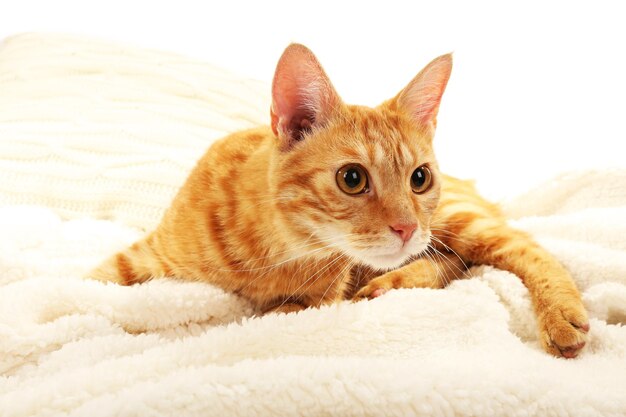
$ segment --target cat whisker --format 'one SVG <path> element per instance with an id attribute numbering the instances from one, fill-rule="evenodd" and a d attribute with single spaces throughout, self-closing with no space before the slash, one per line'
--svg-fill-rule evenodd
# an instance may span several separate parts
<path id="1" fill-rule="evenodd" d="M 443 246 L 444 246 L 444 248 L 452 253 L 458 258 L 465 268 L 467 270 L 469 270 L 469 268 L 462 258 L 458 255 L 456 251 L 455 251 L 435 236 L 432 236 L 433 241 L 434 240 Z"/>
<path id="2" fill-rule="evenodd" d="M 330 264 L 325 267 L 321 270 L 317 272 L 312 276 L 314 277 L 318 277 L 311 281 L 309 280 L 313 277 L 311 277 L 303 284 L 305 284 L 310 281 L 309 285 L 302 291 L 306 293 L 317 281 L 317 279 L 321 276 L 321 272 L 329 271 L 332 267 L 334 265 L 340 261 L 349 258 L 344 254 L 340 254 L 337 259 Z"/>
<path id="3" fill-rule="evenodd" d="M 438 264 L 431 255 L 428 251 L 428 249 L 422 253 L 428 258 L 428 260 L 435 269 L 435 276 L 434 281 L 439 281 L 439 277 L 441 272 Z M 449 284 L 449 280 L 448 280 L 446 275 L 444 273 L 443 275 L 443 280 L 446 287 Z"/>
<path id="4" fill-rule="evenodd" d="M 345 257 L 345 255 L 341 254 L 338 257 L 332 260 L 325 266 L 316 272 L 308 278 L 299 286 L 287 297 L 283 301 L 277 308 L 281 307 L 289 300 L 294 298 L 300 289 L 302 288 L 314 278 L 330 268 Z M 317 281 L 315 280 L 302 292 L 306 293 L 311 286 Z"/>
<path id="5" fill-rule="evenodd" d="M 320 303 L 323 303 L 324 300 L 326 295 L 330 289 L 334 284 L 339 277 L 341 277 L 341 279 L 339 284 L 340 286 L 342 282 L 346 275 L 346 271 L 347 269 L 352 267 L 351 263 L 347 263 L 333 280 L 327 287 L 327 288 L 322 295 L 320 299 Z"/>
<path id="6" fill-rule="evenodd" d="M 362 270 L 363 266 L 362 264 L 358 264 L 356 269 L 355 276 L 359 277 L 357 282 L 353 284 L 353 291 L 357 291 L 359 288 L 361 283 L 362 277 Z"/>
<path id="7" fill-rule="evenodd" d="M 290 277 L 287 287 L 289 291 L 291 287 L 291 283 L 296 279 L 296 275 L 299 274 L 306 265 L 302 262 L 298 267 L 295 274 Z M 320 259 L 316 259 L 314 268 L 317 268 L 317 266 L 321 260 Z M 333 240 L 338 238 L 340 238 L 336 236 L 328 240 Z M 269 271 L 262 274 L 262 276 L 267 275 Z M 353 234 L 349 234 L 344 236 L 351 236 L 355 234 Z M 344 256 L 342 253 L 341 257 Z M 329 248 L 332 246 L 328 246 Z M 296 290 L 297 291 L 300 287 Z"/>
<path id="8" fill-rule="evenodd" d="M 333 247 L 329 245 L 325 245 L 318 250 L 315 250 L 307 252 L 295 257 L 293 257 L 285 261 L 262 268 L 268 268 L 266 271 L 256 277 L 252 281 L 248 282 L 246 286 L 239 290 L 241 292 L 248 288 L 254 283 L 263 277 L 268 275 L 277 267 L 287 263 L 287 262 L 295 260 L 312 254 L 324 249 L 329 249 Z M 326 239 L 322 239 L 322 241 L 327 242 L 332 241 L 340 237 L 335 236 Z M 299 270 L 305 266 L 303 262 L 299 267 Z M 319 264 L 319 260 L 315 260 L 315 265 Z M 296 277 L 291 276 L 290 283 Z M 290 284 L 287 285 L 290 286 Z"/>
<path id="9" fill-rule="evenodd" d="M 433 246 L 429 246 L 428 250 L 430 254 L 433 258 L 436 256 L 439 261 L 438 263 L 437 261 L 438 266 L 441 265 L 441 268 L 444 269 L 443 274 L 443 279 L 445 286 L 449 285 L 450 284 L 452 279 L 449 278 L 447 272 L 445 271 L 445 267 L 446 265 L 450 265 L 450 261 L 447 257 L 442 257 L 438 252 Z"/>
<path id="10" fill-rule="evenodd" d="M 457 241 L 461 243 L 471 243 L 466 239 L 462 238 L 457 234 L 448 230 L 436 228 L 431 227 L 430 230 L 434 232 L 436 233 L 434 234 L 444 234 L 446 239 L 451 239 Z"/>
<path id="11" fill-rule="evenodd" d="M 312 240 L 310 240 L 314 233 L 313 231 L 310 236 L 301 245 L 290 248 L 286 250 L 267 255 L 262 257 L 246 259 L 245 263 L 263 260 L 278 256 L 279 255 L 291 252 L 304 248 L 312 246 L 326 242 L 336 239 L 336 237 L 326 238 L 319 238 Z"/>
<path id="12" fill-rule="evenodd" d="M 316 245 L 323 244 L 321 248 L 316 249 L 287 259 L 273 264 L 254 268 L 242 269 L 214 269 L 215 271 L 226 272 L 249 272 L 269 269 L 286 264 L 292 261 L 324 250 L 333 248 L 333 243 L 339 243 L 335 241 L 342 239 L 342 236 L 334 236 L 327 238 L 319 238 L 306 244 L 281 252 L 254 259 L 249 259 L 245 261 L 246 263 L 261 260 L 268 259 L 277 256 L 278 254 L 282 254 L 308 247 Z M 350 236 L 353 234 L 348 234 L 346 236 Z M 332 243 L 329 245 L 325 243 Z"/>
<path id="13" fill-rule="evenodd" d="M 429 249 L 432 249 L 433 253 L 437 255 L 438 258 L 457 269 L 461 275 L 462 278 L 470 278 L 469 269 L 465 263 L 460 256 L 450 249 L 449 250 L 460 260 L 463 265 L 465 269 L 462 269 L 448 258 L 445 254 L 441 253 L 437 248 L 433 246 L 429 246 Z"/>
<path id="14" fill-rule="evenodd" d="M 218 272 L 250 272 L 266 270 L 270 270 L 279 266 L 287 264 L 295 260 L 311 255 L 321 252 L 330 248 L 330 246 L 323 246 L 323 247 L 312 250 L 284 260 L 270 265 L 263 266 L 252 268 L 237 269 L 221 268 L 211 268 L 211 270 Z"/>
<path id="15" fill-rule="evenodd" d="M 246 285 L 239 290 L 239 292 L 242 292 L 249 288 L 250 286 L 262 278 L 269 275 L 276 267 L 281 266 L 279 265 L 273 265 L 271 268 L 260 274 L 256 276 L 253 280 L 249 281 Z M 309 252 L 295 258 L 294 259 L 300 258 L 306 256 L 307 256 L 311 253 Z"/>

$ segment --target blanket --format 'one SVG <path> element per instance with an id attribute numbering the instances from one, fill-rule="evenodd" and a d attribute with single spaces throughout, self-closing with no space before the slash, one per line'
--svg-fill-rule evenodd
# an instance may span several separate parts
<path id="1" fill-rule="evenodd" d="M 590 342 L 577 360 L 553 358 L 540 349 L 527 290 L 514 275 L 485 266 L 472 269 L 471 278 L 454 282 L 444 290 L 420 289 L 394 290 L 374 300 L 355 303 L 347 302 L 290 314 L 255 316 L 246 301 L 210 285 L 163 279 L 129 287 L 84 280 L 80 277 L 108 254 L 134 241 L 143 233 L 140 229 L 105 220 L 84 219 L 64 220 L 47 208 L 15 206 L 0 209 L 0 416 L 58 415 L 89 416 L 201 415 L 206 416 L 245 415 L 328 415 L 377 416 L 384 415 L 563 416 L 624 415 L 626 408 L 626 291 L 626 170 L 564 175 L 506 205 L 515 226 L 530 232 L 569 269 L 581 290 L 591 318 Z M 550 189 L 573 190 L 568 193 L 545 193 Z"/>

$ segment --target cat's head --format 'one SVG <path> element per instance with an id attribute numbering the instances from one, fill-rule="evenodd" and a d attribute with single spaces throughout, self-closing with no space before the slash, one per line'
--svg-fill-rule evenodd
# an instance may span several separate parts
<path id="1" fill-rule="evenodd" d="M 277 138 L 277 151 L 271 165 L 272 190 L 284 221 L 307 243 L 321 242 L 353 259 L 378 269 L 395 268 L 425 249 L 430 240 L 430 221 L 439 199 L 441 178 L 432 148 L 438 108 L 451 71 L 452 55 L 444 55 L 433 60 L 395 97 L 374 108 L 348 105 L 341 100 L 321 66 L 311 51 L 302 45 L 292 44 L 285 50 L 277 66 L 272 89 L 271 126 Z"/>

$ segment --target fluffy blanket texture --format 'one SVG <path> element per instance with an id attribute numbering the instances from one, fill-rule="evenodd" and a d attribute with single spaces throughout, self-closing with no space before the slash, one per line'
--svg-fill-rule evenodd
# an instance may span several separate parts
<path id="1" fill-rule="evenodd" d="M 373 301 L 339 304 L 293 314 L 256 317 L 246 302 L 209 285 L 160 279 L 130 288 L 84 280 L 81 276 L 108 255 L 137 239 L 156 222 L 187 170 L 217 132 L 206 132 L 196 121 L 201 113 L 186 114 L 181 110 L 168 120 L 168 103 L 222 109 L 231 107 L 209 106 L 206 98 L 194 98 L 177 84 L 169 94 L 139 101 L 148 75 L 137 76 L 136 95 L 120 101 L 105 97 L 86 104 L 78 89 L 65 105 L 85 107 L 85 113 L 72 113 L 57 106 L 49 119 L 41 119 L 41 100 L 52 100 L 49 90 L 35 95 L 33 88 L 6 74 L 26 74 L 15 62 L 31 62 L 45 51 L 54 51 L 59 71 L 44 70 L 38 81 L 54 89 L 49 77 L 64 77 L 65 86 L 81 82 L 99 83 L 129 77 L 127 69 L 110 69 L 113 61 L 132 66 L 163 55 L 63 37 L 29 35 L 11 40 L 0 53 L 0 82 L 11 87 L 12 99 L 0 89 L 0 193 L 4 207 L 0 209 L 0 416 L 65 415 L 79 416 L 268 415 L 320 415 L 623 416 L 626 412 L 626 285 L 626 170 L 589 172 L 564 175 L 504 205 L 515 226 L 530 232 L 570 270 L 583 294 L 591 319 L 590 343 L 577 360 L 554 359 L 539 348 L 528 292 L 516 276 L 488 267 L 472 268 L 470 279 L 455 282 L 443 290 L 417 289 L 392 291 Z M 112 112 L 121 106 L 142 114 L 152 124 L 143 130 L 140 119 L 130 136 L 131 115 L 120 110 L 118 128 L 110 127 Z M 217 111 L 220 120 L 242 127 L 255 119 Z M 157 123 L 173 128 L 188 126 L 170 140 Z M 171 63 L 189 62 L 169 56 L 168 66 L 150 69 L 162 75 Z M 202 64 L 188 65 L 198 77 L 207 75 Z M 148 143 L 153 134 L 157 139 L 154 151 Z M 168 174 L 166 178 L 154 174 L 161 168 Z M 173 84 L 160 82 L 147 89 Z M 74 68 L 92 68 L 84 74 Z"/>

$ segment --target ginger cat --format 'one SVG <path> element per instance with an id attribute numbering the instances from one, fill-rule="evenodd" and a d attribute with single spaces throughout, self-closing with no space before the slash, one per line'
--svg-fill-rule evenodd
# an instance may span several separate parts
<path id="1" fill-rule="evenodd" d="M 350 289 L 351 271 L 355 265 L 370 267 L 369 277 L 382 272 L 357 291 L 355 299 L 375 297 L 394 287 L 441 287 L 464 274 L 469 264 L 487 264 L 517 274 L 529 289 L 538 319 L 541 340 L 548 353 L 574 358 L 585 344 L 589 323 L 578 291 L 567 271 L 523 232 L 509 228 L 497 207 L 483 200 L 469 183 L 440 174 L 432 148 L 438 108 L 452 68 L 452 55 L 444 55 L 432 61 L 395 97 L 374 108 L 343 104 L 315 56 L 305 47 L 294 43 L 285 50 L 277 65 L 272 88 L 271 126 L 235 133 L 215 143 L 199 161 L 154 232 L 121 253 L 116 254 L 89 275 L 93 278 L 128 285 L 163 276 L 208 282 L 249 299 L 260 311 L 293 311 L 342 299 Z"/>

